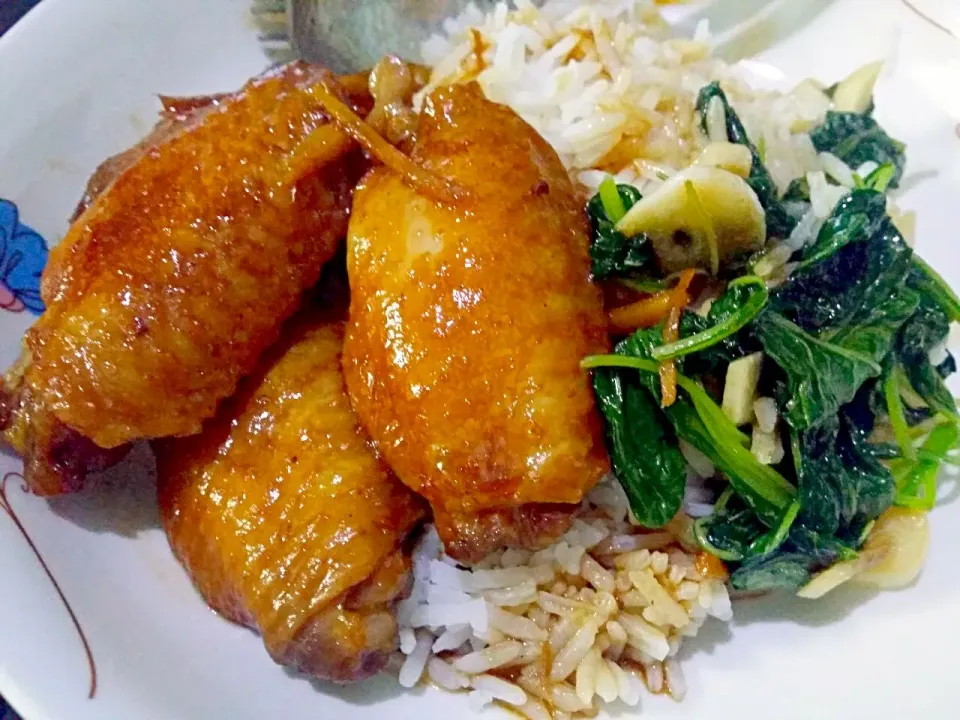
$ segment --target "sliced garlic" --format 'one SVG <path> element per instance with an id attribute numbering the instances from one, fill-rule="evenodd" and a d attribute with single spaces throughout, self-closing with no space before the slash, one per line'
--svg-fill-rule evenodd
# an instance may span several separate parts
<path id="1" fill-rule="evenodd" d="M 693 165 L 713 167 L 717 167 L 744 178 L 749 176 L 753 160 L 752 154 L 747 146 L 728 142 L 713 142 L 707 145 L 695 161 Z"/>
<path id="2" fill-rule="evenodd" d="M 818 599 L 842 584 L 852 580 L 859 584 L 885 589 L 896 589 L 905 587 L 915 580 L 924 565 L 929 544 L 929 530 L 926 512 L 894 507 L 883 513 L 877 520 L 863 548 L 857 558 L 836 564 L 819 574 L 798 592 L 798 596 L 808 599 Z"/>
<path id="3" fill-rule="evenodd" d="M 884 589 L 896 589 L 908 586 L 915 580 L 924 566 L 928 550 L 930 537 L 928 520 L 925 512 L 900 508 L 892 508 L 879 517 L 867 541 L 864 552 L 879 554 L 878 559 L 856 577 L 856 582 Z"/>
<path id="4" fill-rule="evenodd" d="M 864 113 L 870 106 L 875 85 L 883 66 L 883 61 L 878 61 L 863 66 L 851 74 L 837 85 L 833 95 L 833 106 L 838 111 L 845 112 Z"/>
<path id="5" fill-rule="evenodd" d="M 753 405 L 763 364 L 764 353 L 758 352 L 733 361 L 728 365 L 723 393 L 722 406 L 723 413 L 736 425 L 743 425 L 751 422 L 754 416 Z"/>
<path id="6" fill-rule="evenodd" d="M 636 203 L 616 227 L 628 236 L 644 233 L 649 237 L 662 269 L 668 273 L 677 272 L 689 267 L 699 267 L 715 271 L 717 265 L 741 253 L 751 252 L 761 247 L 767 237 L 764 211 L 755 193 L 741 177 L 717 167 L 693 166 L 669 179 L 656 191 Z"/>

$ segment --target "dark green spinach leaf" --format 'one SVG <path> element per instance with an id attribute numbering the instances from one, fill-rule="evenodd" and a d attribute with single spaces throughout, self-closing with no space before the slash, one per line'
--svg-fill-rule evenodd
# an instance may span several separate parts
<path id="1" fill-rule="evenodd" d="M 766 557 L 760 557 L 746 562 L 731 574 L 731 584 L 734 589 L 749 592 L 763 592 L 777 590 L 797 590 L 811 580 L 810 559 L 806 554 L 785 552 Z"/>
<path id="2" fill-rule="evenodd" d="M 897 342 L 897 356 L 912 387 L 932 409 L 954 415 L 957 414 L 956 404 L 939 371 L 930 361 L 930 351 L 944 341 L 948 337 L 950 323 L 949 316 L 934 296 L 929 294 L 921 298 L 919 308 L 901 330 Z"/>
<path id="3" fill-rule="evenodd" d="M 781 403 L 784 417 L 796 431 L 809 428 L 836 414 L 841 406 L 851 401 L 865 380 L 880 375 L 881 367 L 871 356 L 817 339 L 779 314 L 767 311 L 756 322 L 758 336 L 766 352 L 786 374 L 789 396 Z"/>
<path id="4" fill-rule="evenodd" d="M 599 279 L 620 276 L 636 275 L 644 269 L 653 256 L 648 238 L 644 234 L 628 237 L 616 229 L 616 221 L 610 217 L 599 192 L 590 199 L 587 208 L 587 214 L 591 223 L 592 235 L 590 250 L 594 276 Z M 629 210 L 641 197 L 639 191 L 628 185 L 617 185 L 617 192 L 625 210 Z"/>
<path id="5" fill-rule="evenodd" d="M 908 279 L 908 284 L 924 296 L 928 297 L 938 304 L 952 322 L 960 322 L 960 298 L 937 272 L 917 255 L 913 255 L 913 264 Z"/>
<path id="6" fill-rule="evenodd" d="M 890 164 L 896 169 L 888 187 L 893 189 L 897 188 L 904 172 L 905 164 L 905 145 L 891 138 L 869 114 L 829 111 L 823 124 L 814 129 L 809 136 L 817 150 L 821 152 L 829 152 L 841 159 L 854 170 L 865 162 L 872 161 L 879 165 Z"/>
<path id="7" fill-rule="evenodd" d="M 636 374 L 599 369 L 594 375 L 595 394 L 606 421 L 608 445 L 615 475 L 627 494 L 631 509 L 639 522 L 646 527 L 657 528 L 666 525 L 678 512 L 683 501 L 686 478 L 686 462 L 680 452 L 675 438 L 648 390 L 640 384 Z"/>
<path id="8" fill-rule="evenodd" d="M 886 201 L 882 194 L 868 190 L 856 190 L 840 202 L 818 235 L 817 241 L 804 253 L 803 262 L 771 298 L 770 306 L 808 332 L 828 327 L 838 328 L 849 323 L 858 313 L 862 313 L 868 298 L 873 302 L 895 293 L 905 283 L 912 252 L 886 215 Z"/>

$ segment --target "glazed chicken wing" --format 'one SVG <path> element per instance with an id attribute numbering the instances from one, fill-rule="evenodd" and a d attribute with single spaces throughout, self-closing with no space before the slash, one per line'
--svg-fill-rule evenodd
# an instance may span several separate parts
<path id="1" fill-rule="evenodd" d="M 161 517 L 172 547 L 206 601 L 227 618 L 260 631 L 273 659 L 324 679 L 345 682 L 367 677 L 380 669 L 397 643 L 393 606 L 407 589 L 410 563 L 404 541 L 424 512 L 419 500 L 378 461 L 361 432 L 345 392 L 340 365 L 343 326 L 307 309 L 292 322 L 280 344 L 269 352 L 259 373 L 242 382 L 237 396 L 227 402 L 199 436 L 156 442 Z"/>
<path id="2" fill-rule="evenodd" d="M 462 207 L 444 206 L 416 192 L 401 177 L 382 166 L 369 173 L 356 193 L 348 240 L 348 267 L 353 299 L 343 360 L 347 384 L 358 415 L 399 478 L 431 502 L 437 526 L 450 554 L 471 561 L 502 545 L 536 546 L 564 532 L 581 497 L 609 470 L 600 421 L 586 373 L 578 367 L 582 357 L 608 348 L 600 295 L 591 282 L 587 227 L 583 208 L 555 151 L 510 109 L 485 100 L 476 85 L 441 88 L 425 101 L 412 159 L 469 192 L 472 199 Z"/>
<path id="3" fill-rule="evenodd" d="M 350 99 L 327 71 L 298 63 L 251 82 L 240 93 L 193 102 L 168 102 L 168 116 L 145 142 L 110 161 L 96 177 L 67 236 L 52 252 L 41 286 L 47 310 L 26 336 L 27 360 L 5 379 L 0 406 L 0 426 L 8 443 L 24 456 L 28 485 L 42 495 L 78 490 L 85 472 L 110 463 L 130 440 L 194 434 L 276 338 L 281 325 L 299 306 L 302 292 L 316 282 L 323 265 L 345 234 L 350 198 L 358 170 L 350 139 L 328 122 L 310 89 L 321 82 Z"/>

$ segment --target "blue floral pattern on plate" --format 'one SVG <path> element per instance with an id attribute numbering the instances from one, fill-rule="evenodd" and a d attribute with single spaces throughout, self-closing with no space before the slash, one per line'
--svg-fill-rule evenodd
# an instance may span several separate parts
<path id="1" fill-rule="evenodd" d="M 0 308 L 14 312 L 19 312 L 25 309 L 36 314 L 43 313 L 44 305 L 40 295 L 40 278 L 48 257 L 48 247 L 43 238 L 34 230 L 20 222 L 18 209 L 11 201 L 0 199 Z"/>
<path id="2" fill-rule="evenodd" d="M 20 720 L 19 716 L 7 705 L 0 696 L 0 720 Z"/>

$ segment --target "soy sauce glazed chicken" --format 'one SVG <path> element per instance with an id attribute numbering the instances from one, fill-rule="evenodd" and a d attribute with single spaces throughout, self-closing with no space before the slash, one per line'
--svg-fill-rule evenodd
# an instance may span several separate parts
<path id="1" fill-rule="evenodd" d="M 343 366 L 355 408 L 380 451 L 402 481 L 430 501 L 436 526 L 450 556 L 473 562 L 501 546 L 538 547 L 563 533 L 586 492 L 610 469 L 588 376 L 578 365 L 585 355 L 606 351 L 608 341 L 600 294 L 591 282 L 588 233 L 582 205 L 555 151 L 512 110 L 486 100 L 476 84 L 441 88 L 425 99 L 411 155 L 414 164 L 459 188 L 463 199 L 445 203 L 428 195 L 390 167 L 376 167 L 363 179 L 355 196 L 348 241 L 348 268 L 352 297 Z"/>
<path id="2" fill-rule="evenodd" d="M 194 100 L 168 101 L 169 110 L 153 135 L 133 149 L 109 161 L 94 178 L 67 236 L 52 251 L 40 287 L 47 310 L 25 337 L 25 355 L 3 381 L 0 420 L 5 441 L 24 457 L 27 485 L 36 493 L 49 496 L 80 489 L 86 472 L 113 463 L 132 440 L 195 434 L 278 336 L 280 326 L 299 306 L 302 293 L 314 284 L 344 235 L 352 190 L 360 169 L 354 143 L 325 116 L 311 89 L 324 82 L 348 102 L 350 97 L 327 71 L 297 63 L 253 81 L 237 94 Z"/>
<path id="3" fill-rule="evenodd" d="M 275 661 L 322 679 L 348 683 L 379 671 L 399 645 L 395 605 L 410 589 L 410 551 L 430 513 L 450 556 L 473 563 L 499 547 L 536 548 L 555 539 L 569 527 L 585 494 L 609 469 L 599 417 L 581 357 L 609 349 L 601 295 L 591 282 L 586 221 L 582 203 L 554 150 L 510 109 L 486 100 L 476 84 L 436 89 L 418 114 L 412 100 L 427 78 L 424 70 L 388 57 L 367 75 L 339 78 L 299 62 L 251 82 L 238 94 L 164 100 L 165 114 L 153 133 L 133 148 L 108 160 L 91 179 L 70 231 L 53 253 L 43 278 L 44 314 L 26 336 L 24 355 L 0 387 L 0 422 L 5 440 L 24 456 L 28 488 L 44 496 L 80 490 L 87 472 L 109 466 L 136 440 L 150 440 L 157 456 L 161 516 L 171 547 L 206 602 L 226 618 L 257 630 Z M 320 294 L 293 317 L 346 236 L 348 289 L 341 292 Z"/>
<path id="4" fill-rule="evenodd" d="M 268 352 L 259 370 L 243 382 L 237 395 L 225 404 L 198 436 L 156 443 L 161 516 L 171 545 L 204 599 L 225 617 L 259 631 L 273 659 L 322 679 L 347 683 L 379 672 L 398 645 L 393 606 L 409 587 L 410 558 L 407 537 L 425 513 L 421 500 L 403 486 L 371 450 L 348 400 L 339 363 L 344 327 L 336 311 L 307 307 L 286 327 L 282 341 Z"/>

